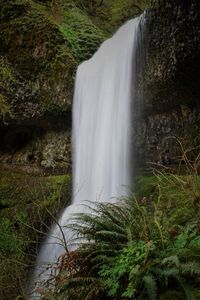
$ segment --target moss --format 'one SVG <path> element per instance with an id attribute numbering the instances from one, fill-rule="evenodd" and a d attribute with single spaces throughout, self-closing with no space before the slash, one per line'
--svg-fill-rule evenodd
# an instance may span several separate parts
<path id="1" fill-rule="evenodd" d="M 54 60 L 50 61 L 46 67 L 45 73 L 44 71 L 39 78 L 39 82 L 43 82 L 40 89 L 40 94 L 42 101 L 42 105 L 46 111 L 50 112 L 54 114 L 57 114 L 66 110 L 71 104 L 72 95 L 73 87 L 75 72 L 77 65 L 77 63 L 72 54 L 70 50 L 63 46 L 60 46 L 59 50 L 55 56 Z"/>
<path id="2" fill-rule="evenodd" d="M 9 94 L 13 92 L 13 86 L 16 84 L 17 80 L 15 77 L 13 70 L 11 66 L 6 58 L 2 56 L 0 56 L 0 116 L 2 119 L 4 124 L 5 122 L 7 117 L 9 117 L 12 115 L 11 111 L 11 107 L 8 101 L 8 98 Z"/>
<path id="3" fill-rule="evenodd" d="M 20 94 L 19 102 L 22 97 L 22 90 L 24 93 L 23 98 L 33 102 L 35 105 L 39 104 L 41 108 L 37 111 L 48 112 L 55 114 L 59 114 L 71 108 L 72 95 L 73 91 L 74 75 L 79 62 L 90 57 L 105 38 L 104 32 L 94 25 L 89 16 L 79 9 L 75 7 L 73 1 L 47 1 L 43 2 L 28 0 L 19 0 L 17 1 L 9 0 L 3 2 L 3 20 L 1 28 L 2 33 L 1 40 L 1 52 L 9 63 L 13 67 L 22 86 L 19 86 L 14 93 L 9 93 L 8 100 L 15 95 Z M 12 72 L 6 73 L 9 77 Z M 16 106 L 15 111 L 20 106 Z"/>
<path id="4" fill-rule="evenodd" d="M 7 299 L 13 299 L 18 295 L 24 295 L 25 286 L 30 268 L 35 259 L 36 250 L 36 246 L 41 236 L 40 232 L 44 232 L 53 221 L 50 214 L 57 216 L 61 209 L 70 201 L 71 195 L 71 175 L 40 177 L 36 177 L 25 175 L 26 174 L 1 172 L 0 177 L 0 265 L 1 269 L 0 278 L 0 299 Z"/>
<path id="5" fill-rule="evenodd" d="M 130 0 L 125 1 L 115 0 L 116 1 L 112 1 L 111 12 L 111 13 L 113 20 L 112 19 L 113 24 L 116 24 L 116 26 L 120 25 L 120 23 L 124 22 L 130 18 L 132 18 L 139 15 L 143 12 L 143 10 L 149 6 L 149 2 L 151 1 L 145 0 L 138 0 L 134 1 Z"/>
<path id="6" fill-rule="evenodd" d="M 138 16 L 142 13 L 144 9 L 150 6 L 151 2 L 152 1 L 146 0 L 133 0 L 135 1 L 129 0 L 124 1 L 120 0 L 109 0 L 107 1 L 103 1 L 101 6 L 97 5 L 96 12 L 95 14 L 92 14 L 92 19 L 95 24 L 106 31 L 107 32 L 112 34 L 115 30 L 125 22 L 128 20 Z M 99 5 L 99 0 L 98 3 Z"/>
<path id="7" fill-rule="evenodd" d="M 45 68 L 47 62 L 51 60 L 57 51 L 57 47 L 53 46 L 62 43 L 62 37 L 56 28 L 56 25 L 50 22 L 45 16 L 45 15 L 34 10 L 32 10 L 22 17 L 13 19 L 9 23 L 9 27 L 6 22 L 3 26 L 3 33 L 6 40 L 3 45 L 9 59 L 17 69 L 18 73 L 30 80 L 34 80 L 38 74 Z M 20 55 L 16 57 L 15 53 L 20 53 Z"/>
<path id="8" fill-rule="evenodd" d="M 60 25 L 60 30 L 64 35 L 68 42 L 71 50 L 78 62 L 85 60 L 91 57 L 94 52 L 106 37 L 105 33 L 93 24 L 89 17 L 80 10 L 76 8 L 73 8 L 65 13 L 64 21 Z"/>
<path id="9" fill-rule="evenodd" d="M 67 111 L 71 110 L 71 106 L 74 80 L 74 75 L 78 64 L 84 60 L 90 58 L 100 45 L 115 29 L 122 22 L 138 13 L 138 9 L 131 5 L 131 1 L 104 1 L 99 6 L 99 1 L 59 0 L 49 0 L 45 1 L 35 0 L 2 0 L 2 19 L 1 30 L 2 34 L 0 38 L 1 47 L 0 54 L 5 57 L 8 68 L 6 69 L 7 75 L 4 72 L 4 80 L 7 76 L 9 82 L 13 81 L 13 76 L 17 80 L 17 84 L 10 84 L 7 92 L 3 94 L 13 106 L 13 119 L 20 117 L 22 114 L 25 119 L 33 115 L 32 110 L 34 108 L 35 116 L 40 117 L 46 113 L 50 114 L 59 115 Z M 24 111 L 24 104 L 27 102 L 34 105 L 27 105 Z M 135 1 L 143 8 L 141 5 L 144 1 Z M 14 72 L 9 71 L 10 67 Z"/>
<path id="10" fill-rule="evenodd" d="M 17 80 L 16 79 L 11 66 L 10 65 L 8 61 L 5 57 L 1 56 L 0 57 L 0 88 L 3 89 L 7 89 L 11 85 L 15 84 Z"/>
<path id="11" fill-rule="evenodd" d="M 7 116 L 11 116 L 11 108 L 9 104 L 8 105 L 6 97 L 2 94 L 0 94 L 0 118 L 1 116 L 4 124 L 6 122 L 6 118 Z"/>

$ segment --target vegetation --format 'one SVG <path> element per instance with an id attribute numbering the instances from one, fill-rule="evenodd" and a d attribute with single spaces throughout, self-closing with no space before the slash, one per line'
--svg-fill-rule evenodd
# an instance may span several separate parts
<path id="1" fill-rule="evenodd" d="M 64 207 L 70 199 L 71 193 L 71 176 L 62 176 L 36 177 L 19 173 L 1 172 L 0 177 L 0 266 L 1 270 L 0 279 L 0 299 L 14 299 L 18 295 L 25 296 L 25 288 L 28 276 L 38 250 L 38 244 L 43 237 L 43 234 L 48 230 L 52 220 L 52 215 L 55 216 L 60 212 L 60 208 Z"/>
<path id="2" fill-rule="evenodd" d="M 118 26 L 130 18 L 139 15 L 145 8 L 150 6 L 154 8 L 149 26 L 152 33 L 149 43 L 149 58 L 145 84 L 153 99 L 152 104 L 153 110 L 164 111 L 171 110 L 184 103 L 190 107 L 197 107 L 199 96 L 199 47 L 200 43 L 199 26 L 199 1 L 163 0 L 90 0 L 1 0 L 0 73 L 0 125 L 1 133 L 7 130 L 9 124 L 25 127 L 29 124 L 37 127 L 40 121 L 49 130 L 55 127 L 55 118 L 50 119 L 52 115 L 60 116 L 67 111 L 71 111 L 71 105 L 75 72 L 78 64 L 91 57 L 101 43 L 115 31 Z M 156 171 L 155 176 L 139 177 L 135 194 L 112 205 L 101 204 L 92 209 L 89 215 L 78 214 L 70 228 L 78 236 L 79 248 L 60 257 L 50 281 L 46 282 L 40 291 L 45 300 L 124 299 L 156 299 L 165 300 L 200 299 L 200 222 L 200 198 L 199 157 L 192 164 L 193 155 L 182 158 L 188 168 L 185 175 L 180 176 Z M 0 299 L 14 299 L 17 295 L 26 299 L 24 287 L 44 233 L 50 229 L 52 215 L 56 216 L 69 200 L 71 192 L 71 176 L 32 176 L 0 171 Z M 199 129 L 198 109 L 191 115 L 192 121 L 180 120 L 189 141 L 189 146 L 196 147 L 200 142 Z M 30 146 L 37 150 L 36 138 Z M 49 288 L 51 283 L 55 284 L 54 291 Z M 8 153 L 11 164 L 13 152 Z M 2 159 L 6 148 L 2 147 Z"/>
<path id="3" fill-rule="evenodd" d="M 182 176 L 156 171 L 155 176 L 149 177 L 139 177 L 137 185 L 136 194 L 124 199 L 120 199 L 116 204 L 98 204 L 87 214 L 79 214 L 75 216 L 69 229 L 74 231 L 76 238 L 71 243 L 78 241 L 80 245 L 77 250 L 63 255 L 59 260 L 56 267 L 59 272 L 53 272 L 54 276 L 40 289 L 44 299 L 137 299 L 180 299 L 200 299 L 200 229 L 199 225 L 200 211 L 200 178 L 193 172 L 197 165 L 195 163 L 189 175 Z M 55 290 L 49 290 L 50 282 L 55 284 Z M 85 204 L 90 207 L 90 203 Z"/>

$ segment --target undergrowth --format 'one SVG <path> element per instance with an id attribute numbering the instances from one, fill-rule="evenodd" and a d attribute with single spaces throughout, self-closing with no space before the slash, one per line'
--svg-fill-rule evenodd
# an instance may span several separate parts
<path id="1" fill-rule="evenodd" d="M 20 295 L 19 299 L 27 299 L 26 294 L 26 289 L 30 270 L 33 266 L 38 250 L 38 244 L 42 238 L 42 234 L 48 230 L 51 224 L 53 214 L 56 218 L 59 213 L 61 208 L 65 206 L 70 197 L 71 185 L 71 176 L 59 176 L 39 177 L 29 176 L 25 174 L 5 172 L 1 171 L 0 176 L 0 267 L 1 271 L 0 276 L 0 300 L 12 299 L 16 299 L 17 295 Z"/>
<path id="2" fill-rule="evenodd" d="M 137 300 L 158 299 L 200 299 L 200 224 L 199 220 L 200 214 L 200 180 L 196 173 L 199 162 L 198 156 L 193 162 L 188 159 L 187 152 L 183 152 L 183 158 L 188 168 L 187 175 L 182 176 L 167 173 L 158 170 L 147 180 L 149 187 L 144 190 L 140 187 L 136 193 L 126 198 L 120 199 L 114 204 L 96 204 L 95 208 L 90 202 L 85 204 L 90 207 L 90 213 L 75 215 L 69 229 L 75 233 L 75 238 L 71 243 L 78 243 L 79 247 L 74 251 L 66 253 L 60 257 L 50 279 L 43 286 L 40 291 L 44 299 L 81 299 L 133 299 Z M 56 286 L 52 291 L 49 287 L 52 283 Z"/>

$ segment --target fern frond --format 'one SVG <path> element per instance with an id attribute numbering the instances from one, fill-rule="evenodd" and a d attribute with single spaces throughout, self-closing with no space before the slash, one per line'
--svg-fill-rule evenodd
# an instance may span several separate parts
<path id="1" fill-rule="evenodd" d="M 152 274 L 149 274 L 143 277 L 144 286 L 146 290 L 148 295 L 148 299 L 151 300 L 156 300 L 157 298 L 157 286 L 155 278 Z"/>
<path id="2" fill-rule="evenodd" d="M 180 273 L 178 268 L 174 267 L 175 268 L 171 268 L 162 270 L 159 271 L 159 274 L 165 278 L 173 277 L 175 278 L 180 275 L 178 274 Z"/>
<path id="3" fill-rule="evenodd" d="M 180 264 L 179 259 L 176 255 L 172 255 L 174 256 L 170 256 L 165 258 L 161 261 L 161 265 L 166 265 L 171 266 L 176 265 L 174 266 L 179 267 Z"/>
<path id="4" fill-rule="evenodd" d="M 191 262 L 189 262 L 184 264 L 182 263 L 180 267 L 180 270 L 181 274 L 186 275 L 184 274 L 196 275 L 200 276 L 200 263 L 199 263 L 195 261 Z"/>

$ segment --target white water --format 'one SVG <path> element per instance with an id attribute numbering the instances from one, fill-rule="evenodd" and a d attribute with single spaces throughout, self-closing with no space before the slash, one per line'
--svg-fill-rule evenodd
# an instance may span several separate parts
<path id="1" fill-rule="evenodd" d="M 73 200 L 71 205 L 65 209 L 59 221 L 59 225 L 63 226 L 67 224 L 72 213 L 82 212 L 86 212 L 87 208 L 80 204 L 86 200 L 106 202 L 111 202 L 116 201 L 116 197 L 128 194 L 131 182 L 131 149 L 130 142 L 132 108 L 135 92 L 137 69 L 136 71 L 137 59 L 136 54 L 138 39 L 140 32 L 139 26 L 140 18 L 136 18 L 123 25 L 112 38 L 103 43 L 94 56 L 89 60 L 81 64 L 78 69 L 76 79 L 73 109 Z M 61 242 L 63 239 L 59 226 L 54 225 L 53 229 L 42 247 L 37 259 L 33 282 L 37 282 L 40 272 L 44 270 L 46 264 L 50 264 L 56 262 L 58 258 L 65 251 Z M 69 245 L 72 234 L 63 227 L 66 241 Z M 49 271 L 45 271 L 40 278 L 39 282 L 49 277 Z M 36 299 L 38 295 L 34 294 L 31 299 Z"/>

